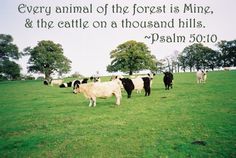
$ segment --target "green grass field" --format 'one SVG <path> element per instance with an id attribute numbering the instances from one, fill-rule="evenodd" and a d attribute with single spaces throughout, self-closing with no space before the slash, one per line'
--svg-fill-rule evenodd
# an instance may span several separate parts
<path id="1" fill-rule="evenodd" d="M 44 86 L 41 81 L 12 81 L 0 82 L 0 157 L 69 157 L 120 158 L 125 157 L 129 158 L 136 157 L 143 157 L 147 158 L 158 157 L 236 157 L 236 71 L 223 71 L 221 72 L 208 72 L 208 79 L 206 84 L 197 84 L 195 78 L 195 73 L 182 73 L 174 75 L 174 88 L 168 91 L 164 90 L 164 86 L 162 81 L 163 75 L 157 75 L 154 80 L 151 96 L 145 98 L 143 93 L 141 94 L 133 93 L 131 99 L 127 99 L 127 94 L 123 92 L 122 97 L 121 106 L 115 106 L 115 97 L 107 99 L 98 99 L 96 108 L 88 108 L 89 101 L 85 99 L 82 94 L 72 94 L 72 88 L 62 89 L 56 87 Z M 202 141 L 207 144 L 191 144 L 195 141 Z"/>

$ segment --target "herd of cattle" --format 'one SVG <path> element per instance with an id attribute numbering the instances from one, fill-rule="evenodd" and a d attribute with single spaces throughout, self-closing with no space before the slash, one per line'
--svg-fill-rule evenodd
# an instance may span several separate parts
<path id="1" fill-rule="evenodd" d="M 100 77 L 90 77 L 90 79 L 86 78 L 85 78 L 81 80 L 74 80 L 63 84 L 63 80 L 58 79 L 56 80 L 44 81 L 44 84 L 54 86 L 52 85 L 57 85 L 61 88 L 73 87 L 73 93 L 83 93 L 86 98 L 90 100 L 89 106 L 96 106 L 96 98 L 107 98 L 113 96 L 117 97 L 116 98 L 116 105 L 120 105 L 121 97 L 122 99 L 121 90 L 124 89 L 127 93 L 127 98 L 131 98 L 132 91 L 135 90 L 139 93 L 144 89 L 145 93 L 145 96 L 149 96 L 151 94 L 151 90 L 153 78 L 155 74 L 146 74 L 148 75 L 134 77 L 134 76 L 129 77 L 131 78 L 126 78 L 121 75 L 117 76 L 112 76 L 110 80 L 110 81 L 105 82 L 101 82 L 101 81 Z M 163 82 L 166 90 L 168 90 L 173 87 L 173 83 L 172 81 L 174 80 L 173 75 L 171 72 L 162 72 L 164 73 Z M 207 76 L 207 72 L 205 71 L 200 70 L 196 72 L 197 83 L 205 83 L 206 81 Z"/>

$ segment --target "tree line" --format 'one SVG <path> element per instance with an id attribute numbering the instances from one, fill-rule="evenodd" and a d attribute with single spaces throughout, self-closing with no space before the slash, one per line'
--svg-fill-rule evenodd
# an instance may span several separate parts
<path id="1" fill-rule="evenodd" d="M 222 41 L 218 42 L 216 46 L 217 46 L 218 50 L 214 50 L 201 44 L 202 43 L 198 43 L 185 47 L 183 51 L 178 55 L 177 60 L 173 62 L 175 65 L 181 67 L 182 70 L 185 71 L 188 69 L 191 71 L 194 69 L 198 70 L 199 69 L 210 69 L 212 70 L 223 67 L 227 67 L 236 66 L 236 40 L 231 40 L 233 41 Z"/>
<path id="2" fill-rule="evenodd" d="M 172 71 L 179 72 L 180 70 L 185 71 L 192 71 L 196 69 L 211 69 L 213 70 L 217 68 L 224 67 L 236 66 L 236 40 L 228 41 L 221 41 L 217 43 L 217 51 L 198 43 L 193 44 L 184 48 L 182 52 L 176 52 L 171 56 L 164 59 L 157 60 L 155 56 L 151 54 L 149 49 L 146 44 L 132 40 L 118 45 L 115 49 L 110 52 L 111 63 L 107 67 L 107 72 L 115 72 L 120 71 L 132 75 L 134 72 L 138 72 L 142 70 L 150 70 L 154 72 L 159 71 Z M 71 62 L 64 54 L 62 46 L 51 41 L 43 40 L 38 42 L 38 44 L 34 47 L 26 47 L 21 53 L 17 46 L 13 42 L 13 37 L 10 35 L 0 34 L 0 80 L 12 80 L 21 79 L 22 75 L 20 74 L 21 66 L 15 62 L 24 56 L 29 56 L 28 65 L 28 72 L 35 73 L 43 73 L 45 79 L 50 79 L 52 74 L 56 72 L 60 75 L 68 73 L 71 68 Z"/>

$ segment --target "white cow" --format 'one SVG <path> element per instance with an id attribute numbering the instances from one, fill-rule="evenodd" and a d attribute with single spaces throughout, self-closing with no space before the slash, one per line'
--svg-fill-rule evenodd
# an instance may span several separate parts
<path id="1" fill-rule="evenodd" d="M 196 73 L 197 83 L 205 83 L 207 78 L 207 72 L 202 70 L 198 70 Z"/>
<path id="2" fill-rule="evenodd" d="M 94 106 L 95 108 L 96 104 L 96 98 L 106 98 L 110 97 L 114 95 L 116 98 L 116 104 L 119 105 L 120 105 L 120 101 L 122 96 L 121 95 L 121 88 L 120 88 L 122 84 L 120 80 L 118 79 L 115 80 L 107 82 L 100 82 L 84 84 L 77 85 L 74 91 L 74 93 L 83 93 L 86 98 L 90 100 L 89 107 Z"/>

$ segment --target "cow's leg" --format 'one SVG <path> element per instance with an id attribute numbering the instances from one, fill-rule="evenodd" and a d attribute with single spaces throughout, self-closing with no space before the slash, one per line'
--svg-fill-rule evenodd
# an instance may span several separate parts
<path id="1" fill-rule="evenodd" d="M 120 105 L 121 93 L 122 92 L 116 92 L 112 94 L 116 97 L 116 105 Z M 128 92 L 127 91 L 127 93 L 128 93 Z"/>
<path id="2" fill-rule="evenodd" d="M 165 82 L 165 90 L 169 89 L 168 88 L 168 86 Z"/>
<path id="3" fill-rule="evenodd" d="M 150 96 L 151 92 L 151 88 L 149 88 L 148 91 L 148 96 Z"/>
<path id="4" fill-rule="evenodd" d="M 132 90 L 128 90 L 127 92 L 128 96 L 128 98 L 131 98 Z"/>
<path id="5" fill-rule="evenodd" d="M 145 96 L 150 96 L 151 90 L 150 88 L 146 88 L 145 91 Z"/>
<path id="6" fill-rule="evenodd" d="M 116 96 L 116 105 L 120 105 L 120 96 Z"/>
<path id="7" fill-rule="evenodd" d="M 145 96 L 149 96 L 150 94 L 150 87 L 145 87 Z"/>
<path id="8" fill-rule="evenodd" d="M 93 101 L 91 97 L 90 100 L 89 107 L 91 107 L 93 103 Z"/>
<path id="9" fill-rule="evenodd" d="M 93 105 L 95 108 L 96 104 L 96 97 L 91 98 L 93 99 Z"/>

